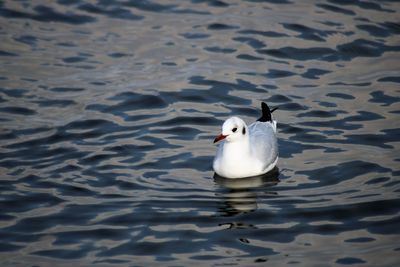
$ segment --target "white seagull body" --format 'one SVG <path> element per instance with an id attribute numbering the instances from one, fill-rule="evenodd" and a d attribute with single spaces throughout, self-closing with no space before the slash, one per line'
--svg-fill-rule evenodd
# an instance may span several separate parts
<path id="1" fill-rule="evenodd" d="M 277 122 L 273 118 L 271 113 L 276 109 L 271 111 L 266 103 L 262 103 L 262 107 L 263 115 L 259 120 L 249 126 L 241 119 L 237 117 L 232 117 L 226 120 L 222 127 L 222 133 L 215 138 L 214 142 L 222 141 L 219 146 L 213 164 L 213 169 L 218 175 L 227 178 L 240 178 L 254 176 L 264 174 L 273 169 L 277 163 L 278 159 L 278 149 L 276 133 Z"/>

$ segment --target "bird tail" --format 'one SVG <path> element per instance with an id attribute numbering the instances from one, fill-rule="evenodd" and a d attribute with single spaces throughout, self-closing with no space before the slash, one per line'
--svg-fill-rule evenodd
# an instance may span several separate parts
<path id="1" fill-rule="evenodd" d="M 276 107 L 271 110 L 268 105 L 264 102 L 262 102 L 261 104 L 262 112 L 262 116 L 256 121 L 265 122 L 269 122 L 273 123 L 272 114 L 274 111 L 278 109 L 278 107 Z"/>

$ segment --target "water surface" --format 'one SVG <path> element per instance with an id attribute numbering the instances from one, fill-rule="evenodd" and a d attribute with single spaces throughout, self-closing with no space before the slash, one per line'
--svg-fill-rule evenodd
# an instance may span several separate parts
<path id="1" fill-rule="evenodd" d="M 0 4 L 0 266 L 211 266 L 395 266 L 400 264 L 400 158 L 399 154 L 400 72 L 400 4 L 395 1 L 136 1 L 57 1 L 53 3 L 40 1 L 5 1 Z M 278 124 L 280 158 L 277 169 L 264 176 L 232 181 L 214 175 L 211 166 L 216 147 L 212 143 L 224 120 L 234 114 L 250 123 L 259 117 L 261 100 L 278 109 L 275 114 Z"/>

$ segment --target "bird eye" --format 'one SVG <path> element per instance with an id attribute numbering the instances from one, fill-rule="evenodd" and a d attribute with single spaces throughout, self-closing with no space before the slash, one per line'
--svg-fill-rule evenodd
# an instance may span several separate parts
<path id="1" fill-rule="evenodd" d="M 236 126 L 235 128 L 232 129 L 232 132 L 236 132 L 237 130 Z"/>

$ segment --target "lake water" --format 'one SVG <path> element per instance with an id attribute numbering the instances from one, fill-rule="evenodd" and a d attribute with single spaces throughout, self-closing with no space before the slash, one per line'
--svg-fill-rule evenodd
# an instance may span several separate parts
<path id="1" fill-rule="evenodd" d="M 0 9 L 0 266 L 382 266 L 400 266 L 400 1 L 361 1 L 357 0 L 301 1 L 282 0 L 250 1 L 204 0 L 176 1 L 71 1 L 1 1 Z M 274 113 L 278 121 L 279 155 L 278 169 L 261 177 L 233 180 L 213 176 L 212 163 L 216 147 L 212 142 L 224 120 L 233 115 L 241 116 L 248 124 L 259 117 L 261 100 L 280 109 Z"/>

